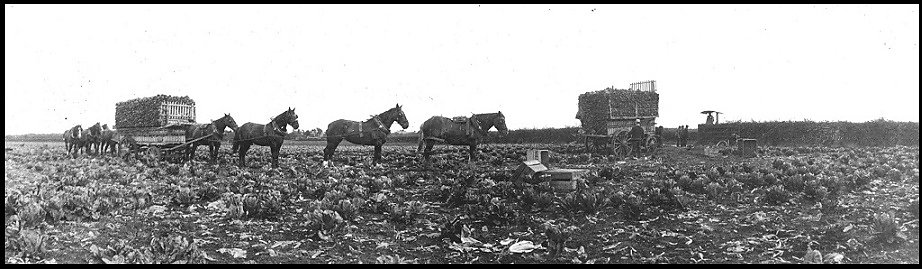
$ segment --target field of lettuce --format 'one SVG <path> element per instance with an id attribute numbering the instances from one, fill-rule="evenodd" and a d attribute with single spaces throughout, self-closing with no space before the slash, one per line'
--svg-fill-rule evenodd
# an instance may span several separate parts
<path id="1" fill-rule="evenodd" d="M 431 167 L 423 168 L 416 162 L 415 145 L 384 146 L 384 165 L 370 166 L 372 147 L 339 147 L 335 167 L 322 167 L 322 147 L 285 144 L 278 169 L 269 168 L 268 147 L 254 147 L 248 155 L 249 167 L 233 166 L 226 143 L 222 149 L 223 163 L 209 165 L 202 149 L 193 164 L 171 164 L 155 160 L 86 156 L 68 158 L 61 143 L 6 142 L 5 147 L 5 263 L 703 263 L 919 263 L 919 148 L 902 146 L 881 148 L 765 147 L 758 158 L 705 155 L 700 149 L 686 150 L 669 146 L 650 158 L 622 161 L 582 152 L 574 145 L 541 145 L 554 151 L 551 167 L 590 169 L 587 181 L 574 192 L 558 193 L 543 185 L 516 186 L 509 180 L 528 148 L 539 145 L 496 144 L 483 146 L 478 162 L 468 164 L 466 147 L 437 146 Z"/>

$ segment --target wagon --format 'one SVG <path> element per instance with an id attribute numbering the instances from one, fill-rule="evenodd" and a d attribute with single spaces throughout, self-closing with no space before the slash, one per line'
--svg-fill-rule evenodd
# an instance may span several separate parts
<path id="1" fill-rule="evenodd" d="M 579 138 L 588 151 L 605 152 L 624 157 L 631 155 L 632 151 L 629 141 L 629 133 L 634 125 L 636 120 L 640 120 L 645 133 L 640 149 L 642 153 L 651 153 L 657 149 L 661 138 L 655 135 L 656 118 L 658 117 L 658 96 L 655 86 L 655 81 L 644 81 L 642 82 L 632 83 L 630 89 L 620 89 L 608 88 L 604 90 L 584 93 L 579 98 L 579 109 L 576 118 L 581 120 L 581 125 Z"/>
<path id="2" fill-rule="evenodd" d="M 199 139 L 187 141 L 185 133 L 189 126 L 195 124 L 195 106 L 191 99 L 186 98 L 189 102 L 175 101 L 164 101 L 172 99 L 176 100 L 175 97 L 168 97 L 160 96 L 129 100 L 116 105 L 116 131 L 120 138 L 120 144 L 128 148 L 128 155 L 136 155 L 140 153 L 145 153 L 154 158 L 169 160 L 182 160 L 184 152 L 188 145 Z"/>
<path id="3" fill-rule="evenodd" d="M 739 131 L 737 125 L 723 124 L 719 124 L 719 115 L 722 112 L 707 110 L 700 113 L 703 114 L 708 114 L 710 118 L 711 113 L 717 114 L 718 118 L 712 123 L 707 122 L 703 124 L 698 124 L 698 133 L 697 144 L 708 146 L 727 147 L 735 145 L 736 140 L 739 139 L 738 135 Z"/>

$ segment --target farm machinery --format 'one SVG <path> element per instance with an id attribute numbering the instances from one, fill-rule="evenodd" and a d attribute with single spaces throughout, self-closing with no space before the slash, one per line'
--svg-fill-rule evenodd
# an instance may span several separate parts
<path id="1" fill-rule="evenodd" d="M 621 89 L 607 88 L 603 90 L 584 93 L 579 96 L 578 111 L 576 116 L 581 122 L 579 138 L 588 151 L 606 152 L 621 157 L 631 156 L 633 150 L 629 142 L 629 132 L 638 120 L 645 133 L 640 148 L 641 153 L 645 154 L 654 152 L 659 146 L 662 138 L 655 135 L 656 121 L 658 113 L 659 96 L 656 92 L 655 81 L 632 82 L 630 89 Z"/>
<path id="2" fill-rule="evenodd" d="M 706 153 L 713 155 L 717 153 L 734 153 L 738 155 L 749 157 L 755 156 L 756 148 L 756 139 L 748 139 L 740 137 L 740 129 L 739 125 L 733 124 L 721 124 L 719 121 L 719 116 L 722 112 L 710 110 L 705 110 L 700 113 L 708 115 L 704 124 L 698 124 L 698 135 L 697 144 L 707 146 Z"/>

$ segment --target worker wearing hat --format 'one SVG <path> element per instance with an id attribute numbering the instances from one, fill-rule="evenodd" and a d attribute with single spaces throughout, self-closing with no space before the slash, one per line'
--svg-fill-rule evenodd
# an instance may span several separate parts
<path id="1" fill-rule="evenodd" d="M 635 158 L 640 154 L 640 145 L 643 140 L 644 132 L 643 128 L 641 126 L 641 120 L 636 118 L 635 124 L 632 128 L 629 134 L 630 139 L 629 140 L 630 144 L 632 148 L 632 154 Z"/>

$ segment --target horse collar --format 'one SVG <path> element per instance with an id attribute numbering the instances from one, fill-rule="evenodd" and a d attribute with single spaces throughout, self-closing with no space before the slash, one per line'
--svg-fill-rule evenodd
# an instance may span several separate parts
<path id="1" fill-rule="evenodd" d="M 483 129 L 479 120 L 477 120 L 475 116 L 471 116 L 469 121 L 473 129 L 475 129 L 475 132 L 479 134 L 483 135 L 487 133 L 487 131 L 483 130 Z"/>
<path id="2" fill-rule="evenodd" d="M 383 123 L 380 119 L 379 116 L 375 115 L 373 118 L 375 121 L 377 125 L 377 128 L 380 129 L 386 133 L 389 133 L 389 129 L 385 127 Z"/>
<path id="3" fill-rule="evenodd" d="M 281 130 L 278 126 L 274 120 L 271 122 L 272 128 L 273 133 L 278 134 L 282 136 L 286 135 L 285 134 L 285 131 Z"/>

